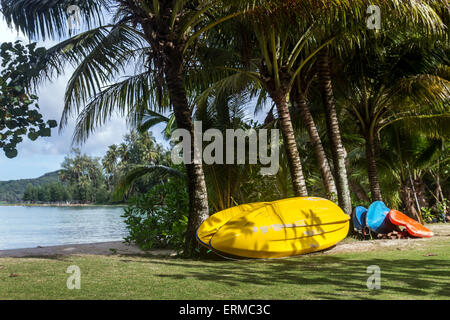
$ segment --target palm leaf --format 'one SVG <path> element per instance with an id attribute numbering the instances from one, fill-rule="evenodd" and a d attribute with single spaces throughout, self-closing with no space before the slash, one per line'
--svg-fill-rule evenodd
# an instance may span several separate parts
<path id="1" fill-rule="evenodd" d="M 31 39 L 36 39 L 40 37 L 44 39 L 49 38 L 57 39 L 65 37 L 71 33 L 70 29 L 68 25 L 68 8 L 75 4 L 80 8 L 80 16 L 87 29 L 90 29 L 101 24 L 103 20 L 103 16 L 108 13 L 109 9 L 112 5 L 112 1 L 106 0 L 79 0 L 75 2 L 72 0 L 1 0 L 1 10 L 9 27 L 13 27 L 22 32 Z"/>
<path id="2" fill-rule="evenodd" d="M 47 49 L 45 55 L 40 62 L 43 67 L 40 71 L 34 78 L 30 78 L 30 82 L 34 84 L 36 87 L 44 80 L 50 80 L 63 74 L 68 63 L 75 68 L 89 53 L 91 51 L 99 45 L 112 25 L 105 25 L 86 31 L 60 42 L 54 46 Z"/>
<path id="3" fill-rule="evenodd" d="M 157 95 L 155 84 L 151 77 L 151 73 L 145 72 L 140 74 L 128 77 L 121 81 L 106 87 L 100 92 L 83 108 L 78 117 L 73 139 L 75 143 L 79 143 L 84 142 L 97 127 L 103 125 L 115 112 L 128 117 L 129 123 L 133 126 L 137 127 L 141 120 L 144 114 L 150 112 L 149 110 L 158 110 L 162 111 L 170 104 L 166 94 L 164 99 L 160 99 Z"/>
<path id="4" fill-rule="evenodd" d="M 177 177 L 185 178 L 185 174 L 182 172 L 176 169 L 162 165 L 146 165 L 148 166 L 141 165 L 134 168 L 120 179 L 118 184 L 114 191 L 113 196 L 114 200 L 121 201 L 126 193 L 129 191 L 136 180 L 150 174 L 152 175 L 160 181 L 166 180 L 170 176 Z"/>
<path id="5" fill-rule="evenodd" d="M 79 112 L 81 106 L 90 99 L 97 95 L 101 88 L 106 85 L 116 77 L 119 73 L 124 72 L 128 62 L 135 53 L 134 49 L 139 47 L 141 43 L 141 39 L 139 35 L 121 26 L 114 26 L 108 33 L 101 36 L 101 39 L 98 43 L 83 59 L 78 65 L 71 78 L 66 89 L 64 110 L 61 118 L 60 127 L 66 125 L 69 117 L 74 111 Z"/>
<path id="6" fill-rule="evenodd" d="M 159 113 L 149 110 L 144 115 L 141 122 L 138 126 L 138 131 L 141 132 L 146 132 L 152 127 L 160 123 L 169 123 L 171 119 Z"/>

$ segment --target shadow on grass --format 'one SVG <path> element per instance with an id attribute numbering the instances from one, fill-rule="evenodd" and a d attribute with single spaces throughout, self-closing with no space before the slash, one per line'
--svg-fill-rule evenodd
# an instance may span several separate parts
<path id="1" fill-rule="evenodd" d="M 380 295 L 390 295 L 400 298 L 413 296 L 424 299 L 435 297 L 450 298 L 450 263 L 444 260 L 434 259 L 417 260 L 411 259 L 384 259 L 380 258 L 366 259 L 345 258 L 333 256 L 312 256 L 307 259 L 302 258 L 258 261 L 235 261 L 231 262 L 217 261 L 188 261 L 179 259 L 167 260 L 152 260 L 148 263 L 160 264 L 167 273 L 153 275 L 161 278 L 186 279 L 209 282 L 219 282 L 230 287 L 235 287 L 245 285 L 256 285 L 270 287 L 287 285 L 294 286 L 306 286 L 312 298 L 328 299 L 351 298 L 349 299 L 375 298 Z M 365 282 L 372 275 L 366 271 L 369 265 L 378 265 L 381 270 L 381 290 L 368 290 Z M 172 272 L 171 269 L 178 270 L 182 268 L 183 272 Z M 281 295 L 278 299 L 285 299 Z"/>

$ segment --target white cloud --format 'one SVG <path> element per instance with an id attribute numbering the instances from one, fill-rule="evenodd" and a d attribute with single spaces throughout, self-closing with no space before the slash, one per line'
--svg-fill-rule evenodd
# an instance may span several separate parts
<path id="1" fill-rule="evenodd" d="M 19 178 L 36 177 L 41 175 L 47 172 L 59 169 L 61 162 L 66 154 L 70 152 L 72 145 L 72 137 L 76 119 L 76 114 L 69 122 L 63 133 L 59 134 L 57 128 L 53 129 L 51 137 L 41 138 L 35 141 L 30 141 L 25 137 L 23 142 L 18 145 L 19 155 L 13 159 L 7 159 L 1 151 L 0 154 L 0 181 Z M 65 89 L 68 81 L 73 71 L 73 68 L 67 68 L 65 75 L 42 86 L 36 94 L 40 97 L 38 103 L 42 114 L 45 120 L 53 119 L 59 122 L 63 108 Z M 113 116 L 109 122 L 95 132 L 81 148 L 82 151 L 95 156 L 99 156 L 103 155 L 109 145 L 121 142 L 123 136 L 127 131 L 125 119 L 118 116 Z M 17 40 L 21 40 L 27 43 L 28 41 L 24 35 L 8 28 L 2 16 L 0 19 L 0 42 L 12 42 Z M 44 46 L 48 48 L 57 42 L 51 41 L 46 41 L 44 42 L 39 42 L 37 46 Z"/>
<path id="2" fill-rule="evenodd" d="M 7 24 L 3 16 L 1 14 L 0 16 L 0 30 L 3 30 L 0 34 L 0 42 L 13 42 L 17 40 L 21 40 L 25 42 L 28 42 L 28 40 L 24 34 L 20 32 L 15 31 L 8 28 Z"/>

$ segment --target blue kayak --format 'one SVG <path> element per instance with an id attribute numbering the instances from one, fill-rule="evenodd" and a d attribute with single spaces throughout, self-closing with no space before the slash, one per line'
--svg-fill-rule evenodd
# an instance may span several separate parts
<path id="1" fill-rule="evenodd" d="M 366 217 L 366 222 L 369 229 L 377 233 L 385 234 L 393 231 L 395 227 L 390 221 L 387 216 L 390 210 L 382 201 L 374 201 L 369 207 Z"/>
<path id="2" fill-rule="evenodd" d="M 365 228 L 367 227 L 366 222 L 367 209 L 365 207 L 361 206 L 357 206 L 355 209 L 355 211 L 353 217 L 353 224 L 356 229 L 361 231 Z"/>

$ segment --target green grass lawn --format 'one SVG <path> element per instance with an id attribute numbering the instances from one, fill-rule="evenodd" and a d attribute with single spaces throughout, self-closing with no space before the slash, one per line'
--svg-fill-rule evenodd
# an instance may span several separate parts
<path id="1" fill-rule="evenodd" d="M 0 258 L 0 299 L 450 299 L 450 239 L 428 239 L 426 244 L 415 248 L 405 247 L 362 252 L 334 254 L 316 254 L 287 259 L 273 260 L 245 260 L 239 261 L 219 260 L 189 260 L 183 259 L 128 256 L 70 256 L 50 258 Z M 81 290 L 69 290 L 66 286 L 67 277 L 66 270 L 69 265 L 78 265 L 81 270 Z M 370 275 L 366 272 L 369 265 L 378 265 L 381 270 L 381 289 L 369 290 L 365 284 Z M 9 276 L 16 273 L 16 277 Z"/>

